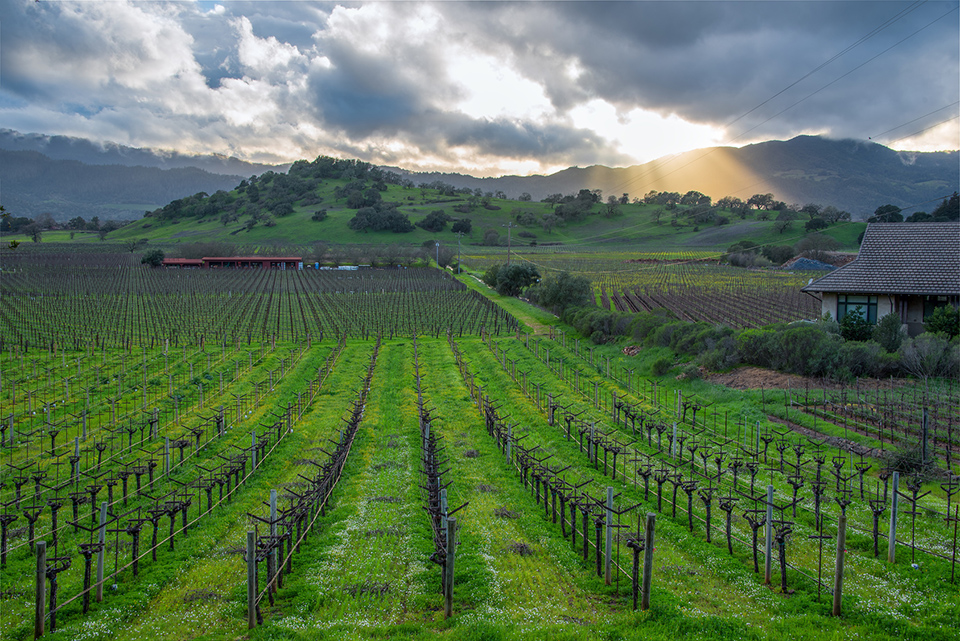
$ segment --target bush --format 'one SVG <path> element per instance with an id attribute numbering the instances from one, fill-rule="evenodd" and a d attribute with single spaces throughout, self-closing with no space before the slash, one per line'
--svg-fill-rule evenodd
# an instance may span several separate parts
<path id="1" fill-rule="evenodd" d="M 960 308 L 948 305 L 946 306 L 938 307 L 924 324 L 925 332 L 945 334 L 949 339 L 960 335 Z"/>
<path id="2" fill-rule="evenodd" d="M 882 317 L 874 328 L 872 334 L 873 340 L 880 344 L 887 352 L 896 352 L 902 343 L 906 335 L 906 330 L 902 323 L 898 314 L 894 313 L 889 313 Z"/>
<path id="3" fill-rule="evenodd" d="M 870 340 L 873 331 L 872 327 L 866 319 L 862 308 L 858 306 L 853 310 L 847 312 L 839 322 L 840 334 L 845 340 L 860 341 Z"/>
<path id="4" fill-rule="evenodd" d="M 431 232 L 441 232 L 445 227 L 447 222 L 451 221 L 451 217 L 442 210 L 434 210 L 427 215 L 424 219 L 416 223 L 416 226 Z"/>
<path id="5" fill-rule="evenodd" d="M 915 376 L 922 378 L 941 376 L 945 377 L 954 376 L 960 373 L 960 345 L 951 345 L 943 335 L 934 333 L 925 333 L 904 342 L 899 352 L 901 365 L 903 370 Z"/>
<path id="6" fill-rule="evenodd" d="M 853 377 L 872 376 L 878 376 L 883 370 L 883 351 L 878 343 L 870 342 L 845 342 L 840 347 L 840 361 L 847 372 Z"/>
<path id="7" fill-rule="evenodd" d="M 496 287 L 498 274 L 501 267 L 501 264 L 493 264 L 484 273 L 481 278 L 484 283 L 491 287 Z"/>
<path id="8" fill-rule="evenodd" d="M 702 378 L 702 374 L 698 365 L 694 363 L 689 363 L 682 368 L 681 374 L 683 378 L 690 380 L 698 380 Z"/>
<path id="9" fill-rule="evenodd" d="M 779 265 L 789 260 L 794 256 L 794 252 L 792 246 L 783 246 L 772 245 L 764 247 L 761 254 L 764 256 L 774 264 Z"/>
<path id="10" fill-rule="evenodd" d="M 312 214 L 311 220 L 317 222 L 321 222 L 325 220 L 328 216 L 327 209 L 321 209 Z"/>
<path id="11" fill-rule="evenodd" d="M 775 363 L 779 357 L 780 349 L 780 343 L 777 337 L 776 333 L 758 329 L 748 329 L 741 332 L 736 340 L 737 349 L 743 362 L 763 367 L 775 367 Z"/>
<path id="12" fill-rule="evenodd" d="M 818 376 L 823 377 L 831 375 L 838 363 L 839 357 L 837 339 L 817 326 L 809 326 L 793 327 L 780 332 L 781 340 L 781 359 L 774 367 L 805 376 Z"/>
<path id="13" fill-rule="evenodd" d="M 915 475 L 923 479 L 928 477 L 933 467 L 929 462 L 924 462 L 923 457 L 922 442 L 913 442 L 915 443 L 904 444 L 899 447 L 887 450 L 884 457 L 885 466 L 888 470 L 898 472 L 902 475 Z M 928 450 L 928 457 L 931 455 Z"/>
<path id="14" fill-rule="evenodd" d="M 459 233 L 470 234 L 472 229 L 471 219 L 467 218 L 456 220 L 453 224 L 451 231 L 454 233 Z"/>
<path id="15" fill-rule="evenodd" d="M 531 289 L 529 293 L 532 301 L 561 315 L 566 308 L 587 306 L 591 304 L 593 299 L 593 289 L 589 281 L 585 278 L 571 275 L 567 272 L 563 272 L 557 276 L 545 279 L 536 287 Z"/>
<path id="16" fill-rule="evenodd" d="M 651 368 L 653 375 L 660 376 L 664 375 L 672 369 L 673 363 L 668 357 L 661 357 L 653 362 Z"/>
<path id="17" fill-rule="evenodd" d="M 701 353 L 698 362 L 707 369 L 715 371 L 721 371 L 728 370 L 740 363 L 740 358 L 735 340 L 731 335 L 718 341 L 715 347 Z"/>

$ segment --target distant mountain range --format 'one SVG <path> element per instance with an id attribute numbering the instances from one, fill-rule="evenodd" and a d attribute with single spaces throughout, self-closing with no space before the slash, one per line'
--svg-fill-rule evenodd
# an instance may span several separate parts
<path id="1" fill-rule="evenodd" d="M 960 157 L 957 152 L 898 152 L 870 141 L 832 140 L 815 136 L 800 136 L 787 141 L 769 141 L 739 148 L 719 147 L 700 149 L 625 168 L 592 167 L 567 169 L 547 176 L 480 178 L 456 174 L 402 172 L 417 183 L 439 180 L 461 187 L 479 188 L 484 191 L 503 191 L 513 198 L 526 191 L 535 201 L 555 193 L 576 193 L 580 188 L 601 189 L 605 195 L 640 197 L 651 190 L 685 192 L 696 189 L 717 199 L 727 196 L 737 196 L 744 200 L 757 193 L 773 193 L 777 199 L 787 203 L 832 205 L 861 218 L 871 215 L 880 205 L 893 204 L 910 211 L 931 211 L 946 197 L 960 189 Z"/>
<path id="2" fill-rule="evenodd" d="M 114 143 L 99 143 L 80 138 L 32 133 L 25 134 L 9 129 L 0 129 L 0 149 L 11 151 L 31 151 L 38 152 L 54 160 L 71 160 L 90 165 L 111 165 L 152 167 L 162 169 L 197 168 L 215 174 L 247 177 L 267 171 L 286 171 L 289 165 L 278 166 L 245 162 L 237 158 L 220 155 L 205 155 L 183 154 L 179 152 L 128 147 Z"/>
<path id="3" fill-rule="evenodd" d="M 241 176 L 216 174 L 193 167 L 162 169 L 155 167 L 87 164 L 74 160 L 55 160 L 35 151 L 10 151 L 0 149 L 0 201 L 11 215 L 33 218 L 46 213 L 61 222 L 79 216 L 89 220 L 95 215 L 104 220 L 133 220 L 141 218 L 146 210 L 153 210 L 179 198 L 202 191 L 212 193 L 220 189 L 231 190 L 242 180 Z"/>
<path id="4" fill-rule="evenodd" d="M 720 147 L 696 150 L 626 168 L 591 167 L 567 169 L 548 176 L 508 176 L 483 179 L 461 174 L 412 172 L 390 167 L 418 183 L 438 180 L 460 187 L 478 188 L 485 192 L 503 191 L 513 199 L 526 191 L 537 201 L 553 193 L 571 194 L 583 188 L 602 190 L 604 195 L 640 197 L 651 190 L 685 192 L 696 189 L 717 199 L 728 195 L 748 199 L 752 194 L 769 192 L 788 203 L 833 205 L 863 219 L 883 204 L 894 204 L 908 211 L 931 211 L 945 197 L 960 189 L 960 157 L 957 152 L 898 152 L 872 142 L 800 136 L 788 141 L 771 141 L 738 148 Z M 128 219 L 141 217 L 144 211 L 200 191 L 210 192 L 233 189 L 243 178 L 269 170 L 281 172 L 290 167 L 253 164 L 225 156 L 183 154 L 97 143 L 82 139 L 0 130 L 0 196 L 5 207 L 14 214 L 33 217 L 48 212 L 61 221 L 75 216 Z"/>

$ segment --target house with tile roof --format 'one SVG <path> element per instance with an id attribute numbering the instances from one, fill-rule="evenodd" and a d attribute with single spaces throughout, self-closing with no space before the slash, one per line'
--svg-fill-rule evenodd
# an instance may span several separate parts
<path id="1" fill-rule="evenodd" d="M 927 223 L 875 223 L 867 226 L 857 259 L 806 286 L 801 291 L 820 294 L 822 314 L 830 314 L 837 322 L 846 314 L 859 308 L 869 322 L 875 323 L 886 314 L 897 313 L 912 337 L 923 331 L 923 323 L 937 307 L 947 305 L 960 306 L 960 222 L 931 222 Z"/>

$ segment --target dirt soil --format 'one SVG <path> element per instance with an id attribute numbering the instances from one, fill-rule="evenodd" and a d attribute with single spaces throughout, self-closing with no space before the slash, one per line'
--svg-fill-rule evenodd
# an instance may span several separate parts
<path id="1" fill-rule="evenodd" d="M 737 368 L 729 372 L 712 374 L 704 378 L 710 382 L 741 390 L 765 388 L 786 389 L 802 389 L 808 387 L 835 389 L 841 387 L 826 380 L 779 372 L 757 367 L 746 366 Z"/>
<path id="2" fill-rule="evenodd" d="M 840 389 L 851 386 L 850 384 L 838 383 L 826 379 L 811 377 L 807 377 L 750 366 L 743 366 L 729 372 L 710 374 L 704 377 L 707 381 L 740 390 L 753 389 L 800 389 L 813 388 Z M 905 383 L 899 381 L 868 379 L 860 379 L 862 384 L 873 390 L 879 386 L 880 389 L 893 389 Z"/>

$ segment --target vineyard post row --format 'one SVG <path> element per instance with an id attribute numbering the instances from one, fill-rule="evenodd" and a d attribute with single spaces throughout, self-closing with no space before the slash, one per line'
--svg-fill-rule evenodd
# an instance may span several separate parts
<path id="1" fill-rule="evenodd" d="M 641 521 L 638 513 L 637 533 L 628 535 L 627 545 L 633 552 L 633 567 L 630 573 L 614 559 L 613 532 L 626 527 L 621 524 L 621 518 L 639 506 L 617 509 L 614 505 L 614 488 L 607 486 L 605 498 L 595 498 L 580 489 L 584 484 L 571 484 L 560 476 L 567 468 L 554 470 L 546 462 L 552 455 L 541 456 L 538 447 L 528 448 L 521 444 L 524 437 L 513 433 L 512 425 L 498 413 L 497 407 L 475 382 L 465 358 L 457 343 L 448 337 L 450 346 L 465 384 L 479 410 L 484 416 L 486 428 L 507 461 L 517 472 L 524 487 L 529 487 L 538 505 L 542 495 L 545 518 L 560 526 L 562 534 L 566 538 L 568 525 L 572 546 L 577 550 L 577 514 L 581 515 L 582 533 L 582 554 L 585 561 L 589 560 L 593 549 L 597 576 L 603 576 L 607 585 L 614 583 L 613 570 L 617 571 L 617 586 L 621 575 L 631 582 L 635 608 L 640 595 L 642 609 L 649 609 L 653 565 L 655 514 L 647 514 L 641 535 Z M 644 552 L 642 581 L 640 577 L 639 553 Z M 570 520 L 565 516 L 568 505 L 570 509 Z M 591 537 L 591 521 L 594 529 Z"/>
<path id="2" fill-rule="evenodd" d="M 39 599 L 36 609 L 35 631 L 42 633 L 45 628 L 45 617 L 50 619 L 50 631 L 56 630 L 56 614 L 76 600 L 83 598 L 85 614 L 87 610 L 91 591 L 96 589 L 97 601 L 102 600 L 102 586 L 107 579 L 117 579 L 122 572 L 132 567 L 134 580 L 137 576 L 139 562 L 149 554 L 156 560 L 156 552 L 169 542 L 172 551 L 176 536 L 185 534 L 218 506 L 231 499 L 249 480 L 292 430 L 296 420 L 302 419 L 302 406 L 295 413 L 287 403 L 286 412 L 278 415 L 278 422 L 268 427 L 262 438 L 254 431 L 251 436 L 251 446 L 243 450 L 249 453 L 250 471 L 246 471 L 247 455 L 231 458 L 231 465 L 225 469 L 227 491 L 224 495 L 222 483 L 217 482 L 221 489 L 221 497 L 213 504 L 211 484 L 205 487 L 202 483 L 178 483 L 184 487 L 197 487 L 197 496 L 184 494 L 177 500 L 163 502 L 157 509 L 151 509 L 151 518 L 133 518 L 124 527 L 119 521 L 129 516 L 132 511 L 117 515 L 107 511 L 108 503 L 103 501 L 100 521 L 97 528 L 101 533 L 106 531 L 107 526 L 114 525 L 109 532 L 126 533 L 132 537 L 131 560 L 108 576 L 103 577 L 101 560 L 98 564 L 97 583 L 91 586 L 89 578 L 90 552 L 101 555 L 104 545 L 102 541 L 92 547 L 88 544 L 81 545 L 81 551 L 85 552 L 87 570 L 83 590 L 58 605 L 56 575 L 68 569 L 71 565 L 69 556 L 46 557 L 46 540 L 40 540 L 44 545 L 44 578 L 37 574 L 36 594 Z M 153 525 L 153 535 L 150 548 L 140 553 L 138 543 L 141 529 L 147 522 Z M 161 516 L 170 517 L 170 533 L 164 539 L 156 540 Z M 322 373 L 316 385 L 308 381 L 312 394 L 308 394 L 308 406 L 312 403 L 325 377 Z M 195 499 L 199 512 L 192 521 L 188 521 L 188 509 Z M 45 612 L 44 604 L 47 587 L 46 578 L 50 578 L 50 610 Z M 203 511 L 200 490 L 206 488 L 208 503 L 207 511 Z M 182 522 L 179 529 L 175 528 L 175 518 L 182 514 Z M 229 480 L 235 476 L 236 480 L 231 489 Z M 271 443 L 271 436 L 274 432 L 277 438 Z"/>
<path id="3" fill-rule="evenodd" d="M 269 534 L 259 534 L 259 526 L 246 533 L 247 594 L 246 605 L 248 630 L 264 623 L 260 605 L 266 597 L 272 607 L 277 589 L 282 586 L 284 573 L 291 573 L 293 553 L 297 552 L 318 518 L 324 515 L 331 495 L 340 479 L 362 420 L 381 344 L 378 337 L 365 376 L 361 384 L 349 418 L 341 432 L 335 448 L 325 461 L 311 461 L 318 470 L 313 478 L 301 477 L 308 482 L 308 488 L 301 494 L 295 493 L 290 506 L 278 514 L 276 490 L 271 490 L 269 517 L 248 513 L 249 517 L 267 526 Z M 259 564 L 266 562 L 265 585 L 261 590 Z"/>
<path id="4" fill-rule="evenodd" d="M 677 421 L 673 425 L 672 435 L 667 425 L 662 422 L 650 420 L 646 422 L 648 447 L 650 443 L 651 431 L 655 429 L 658 435 L 657 449 L 662 452 L 661 438 L 664 432 L 668 432 L 668 440 L 670 444 L 670 457 L 676 461 L 678 454 L 675 444 L 679 442 L 680 446 L 679 452 L 681 456 L 684 442 L 707 429 L 707 422 L 704 418 L 703 428 L 698 432 L 696 428 L 696 412 L 698 405 L 688 399 L 684 400 L 680 391 L 677 391 L 674 405 L 669 403 L 665 394 L 662 403 L 654 385 L 651 396 L 654 406 L 659 406 L 654 415 L 663 408 L 667 408 L 668 412 L 675 413 L 676 420 L 682 423 L 686 421 L 686 411 L 688 407 L 694 408 L 693 417 L 690 422 L 690 431 L 684 431 L 677 435 Z M 644 412 L 617 398 L 616 392 L 611 392 L 611 415 L 614 425 L 618 425 L 622 414 L 624 429 L 628 427 L 626 422 L 627 418 L 631 419 L 631 427 L 634 439 L 637 435 L 635 419 L 640 418 L 640 430 L 644 428 L 645 418 L 652 419 L 653 415 L 646 417 Z M 779 442 L 769 429 L 761 434 L 758 423 L 755 435 L 756 439 L 757 449 L 751 452 L 746 444 L 740 447 L 745 455 L 758 459 L 760 451 L 759 444 L 763 442 L 763 450 L 764 463 L 767 463 L 767 451 L 770 444 L 777 441 L 777 449 L 780 455 L 780 473 L 784 471 L 784 453 L 788 448 L 783 438 L 790 432 L 775 432 L 780 438 Z M 879 519 L 885 509 L 884 505 L 888 503 L 890 492 L 890 484 L 893 477 L 890 471 L 882 472 L 880 476 L 884 483 L 883 497 L 881 501 L 878 490 L 876 498 L 869 501 L 873 515 L 873 527 L 872 532 L 876 557 L 880 534 L 878 525 Z M 897 484 L 893 491 L 893 496 L 901 496 L 911 502 L 911 510 L 906 513 L 912 517 L 911 533 L 915 533 L 918 500 L 930 492 L 920 493 L 920 483 L 918 479 L 911 479 L 909 485 L 910 494 L 899 492 L 898 475 L 892 480 Z M 816 482 L 812 483 L 812 490 L 815 494 L 816 512 L 815 516 L 818 530 L 822 532 L 822 523 L 823 515 L 820 510 L 821 497 L 825 495 L 826 483 L 820 480 L 822 466 L 824 462 L 815 454 L 814 459 L 817 464 Z M 846 488 L 850 478 L 844 478 L 838 465 L 846 462 L 845 458 L 841 457 L 833 460 L 834 469 L 830 472 L 836 477 L 838 496 L 836 500 L 840 506 L 842 514 L 846 515 L 846 506 L 852 501 L 846 496 L 851 493 L 846 489 L 841 492 L 839 487 L 841 480 Z M 942 516 L 947 524 L 956 523 L 957 514 L 950 515 L 951 502 L 953 495 L 960 492 L 960 479 L 952 477 L 945 483 L 941 484 L 941 489 L 945 492 L 947 502 L 946 511 Z M 912 552 L 920 551 L 931 556 L 951 560 L 951 581 L 955 580 L 956 552 L 957 542 L 954 536 L 950 557 L 931 550 L 918 547 L 913 539 L 908 545 L 905 541 L 901 543 L 910 547 Z M 531 348 L 525 340 L 526 347 L 553 372 L 563 380 L 567 380 L 564 376 L 562 364 L 556 369 L 550 366 L 549 350 L 544 348 L 542 357 L 540 353 L 540 343 L 539 338 Z M 487 336 L 483 338 L 488 347 L 507 374 L 512 374 L 507 366 L 506 351 L 501 349 L 498 343 Z M 540 385 L 537 385 L 537 408 L 546 413 L 549 422 L 554 411 L 561 407 L 550 398 L 547 408 L 541 407 Z M 784 506 L 776 506 L 780 509 L 792 507 L 796 516 L 797 494 L 803 483 L 791 477 L 788 481 L 793 489 L 793 502 Z M 861 499 L 864 499 L 863 475 L 871 466 L 862 464 L 862 456 L 861 463 L 854 466 L 856 470 L 855 476 L 859 476 Z M 754 478 L 759 467 L 756 462 L 751 466 L 748 462 L 746 466 L 751 473 L 751 496 Z M 778 533 L 780 540 L 784 540 L 788 529 L 792 524 L 780 519 L 784 528 Z M 597 394 L 595 381 L 592 403 L 596 409 L 600 410 L 601 406 Z M 765 528 L 765 535 L 769 535 L 769 529 L 765 525 L 765 518 L 750 524 Z M 693 457 L 697 449 L 701 449 L 694 440 L 692 445 L 687 449 L 691 451 L 691 465 L 693 465 Z M 706 473 L 708 455 L 704 447 L 703 462 L 704 478 L 708 480 Z M 715 444 L 722 447 L 731 443 L 727 437 L 725 424 L 723 441 Z M 802 447 L 794 446 L 798 457 L 797 470 L 801 469 L 799 457 L 803 451 Z M 896 545 L 895 533 L 888 533 L 888 539 L 894 542 L 889 545 Z M 718 482 L 721 474 L 720 466 L 723 457 L 717 460 Z M 708 517 L 710 510 L 710 503 L 707 496 L 705 500 Z M 737 478 L 736 460 L 733 465 L 734 482 Z M 568 422 L 577 420 L 575 416 L 567 416 Z M 894 511 L 890 517 L 894 522 L 898 512 Z M 678 483 L 673 482 L 674 490 L 674 504 L 676 490 Z M 787 565 L 782 559 L 784 549 L 781 545 L 781 556 L 782 564 Z M 813 441 L 813 445 L 819 448 L 823 444 Z M 736 446 L 739 442 L 739 431 L 738 438 L 732 445 Z M 714 431 L 716 435 L 716 414 L 714 414 L 715 423 Z M 586 397 L 590 400 L 590 396 L 577 389 Z M 605 405 L 603 409 L 605 413 L 610 408 Z M 808 577 L 820 584 L 820 578 L 815 579 Z M 747 442 L 745 429 L 743 441 Z M 858 530 L 869 534 L 870 530 Z M 520 384 L 513 375 L 514 383 Z M 746 495 L 742 498 L 751 499 L 750 495 Z M 603 445 L 606 458 L 607 447 Z M 614 453 L 614 463 L 616 459 L 616 453 L 613 449 Z M 592 430 L 591 436 L 588 440 L 588 445 L 592 438 Z M 524 376 L 524 394 L 526 392 Z M 591 348 L 591 364 L 593 354 Z M 645 483 L 649 479 L 645 476 Z M 852 525 L 852 529 L 859 529 Z M 602 373 L 598 366 L 598 372 Z M 755 504 L 758 499 L 754 498 Z M 617 447 L 623 445 L 618 443 Z M 664 480 L 670 481 L 668 477 Z M 692 511 L 687 511 L 692 515 Z"/>
<path id="5" fill-rule="evenodd" d="M 448 506 L 447 490 L 452 482 L 444 483 L 443 476 L 449 469 L 442 469 L 450 461 L 445 457 L 440 459 L 439 452 L 446 448 L 441 446 L 441 438 L 431 428 L 431 410 L 426 407 L 421 384 L 420 364 L 416 336 L 413 337 L 414 371 L 421 445 L 421 473 L 427 484 L 420 486 L 433 533 L 433 539 L 435 551 L 430 559 L 441 567 L 441 588 L 444 599 L 444 618 L 452 617 L 453 607 L 454 575 L 456 551 L 459 544 L 457 518 L 452 515 L 468 506 L 467 502 L 453 509 Z"/>
<path id="6" fill-rule="evenodd" d="M 216 440 L 224 437 L 228 426 L 222 407 L 213 418 L 203 419 L 207 425 L 212 420 L 216 421 L 216 431 L 193 428 L 181 437 L 172 440 L 165 435 L 162 448 L 148 454 L 152 455 L 161 454 L 163 462 L 163 474 L 167 475 L 177 468 L 183 466 Z M 128 498 L 127 481 L 130 475 L 137 475 L 137 488 L 134 497 L 149 489 L 155 481 L 154 476 L 155 460 L 151 459 L 144 466 L 135 461 L 124 464 L 124 469 L 117 473 L 117 477 L 122 481 L 123 489 L 122 499 L 125 505 Z M 105 462 L 98 456 L 95 470 L 90 465 L 88 456 L 88 471 L 82 471 L 79 457 L 76 452 L 79 443 L 75 438 L 75 451 L 71 461 L 73 472 L 63 486 L 58 482 L 51 486 L 47 486 L 47 491 L 57 493 L 73 479 L 79 484 L 80 472 L 95 479 L 105 475 L 100 470 L 103 463 L 108 464 L 128 449 L 121 450 L 119 454 L 109 456 Z M 330 370 L 332 364 L 343 347 L 342 340 L 328 357 L 325 368 L 318 370 L 318 377 L 316 381 L 308 381 L 307 394 L 312 402 L 313 396 Z M 159 417 L 155 410 L 149 422 L 151 440 L 155 441 L 159 436 Z M 113 489 L 118 479 L 109 475 L 105 484 L 108 491 L 108 504 L 114 505 Z M 283 379 L 286 373 L 281 365 L 278 378 L 273 378 L 274 371 L 270 372 L 270 384 L 267 393 L 274 388 L 274 384 Z M 95 483 L 86 489 L 91 493 L 90 502 L 94 505 L 101 486 Z M 77 491 L 72 494 L 75 521 L 79 497 L 83 494 L 78 485 Z M 59 500 L 55 497 L 47 502 L 50 503 L 52 520 L 56 521 L 55 511 L 59 506 Z M 171 446 L 180 450 L 180 461 L 172 464 L 170 460 Z M 196 439 L 194 451 L 185 459 L 183 450 L 191 444 L 191 436 Z M 296 411 L 299 419 L 303 409 L 302 396 L 298 391 Z M 297 353 L 291 360 L 291 366 L 297 362 L 303 350 L 291 349 L 292 354 Z M 146 473 L 150 478 L 147 486 L 141 486 L 139 477 Z M 0 543 L 5 549 L 6 539 L 6 527 L 0 534 Z M 291 406 L 288 402 L 285 412 L 288 424 L 290 421 Z M 241 406 L 238 398 L 237 425 L 241 414 Z M 200 443 L 204 431 L 209 434 L 207 441 Z M 19 493 L 12 501 L 19 507 Z M 256 408 L 260 405 L 261 398 L 258 393 L 256 400 Z M 97 453 L 101 454 L 107 449 L 99 447 L 98 442 Z M 40 489 L 38 485 L 35 501 L 40 497 Z M 131 440 L 129 450 L 133 449 L 132 430 L 130 434 Z M 27 543 L 34 541 L 32 535 Z M 56 543 L 56 532 L 52 533 Z M 27 477 L 20 476 L 16 481 Z M 41 477 L 37 474 L 33 474 L 37 478 Z M 286 372 L 292 371 L 289 367 Z"/>
<path id="7" fill-rule="evenodd" d="M 815 582 L 818 586 L 818 594 L 821 584 L 822 569 L 818 568 L 818 577 L 811 577 L 793 566 L 787 563 L 785 557 L 785 545 L 786 539 L 792 531 L 794 523 L 782 517 L 776 520 L 773 535 L 777 542 L 780 559 L 782 589 L 786 590 L 786 568 L 789 567 L 801 575 Z M 684 491 L 688 493 L 688 506 L 689 526 L 692 530 L 693 517 L 692 506 L 693 491 L 697 491 L 695 482 L 689 485 L 672 475 L 665 473 L 657 478 L 658 486 L 658 506 L 660 502 L 659 495 L 663 482 L 669 481 L 673 484 L 674 494 L 674 515 L 676 511 L 676 492 L 678 487 L 683 486 Z M 496 361 L 508 376 L 512 374 L 505 352 L 501 353 L 498 344 L 487 337 L 483 337 Z M 949 557 L 927 549 L 918 548 L 913 540 L 908 544 L 913 552 L 921 551 L 934 557 L 951 561 L 951 578 L 954 570 L 956 557 L 956 544 L 954 540 L 953 551 Z M 817 526 L 818 534 L 816 538 L 821 539 L 825 537 L 822 533 L 823 516 L 820 512 L 820 497 L 825 483 L 819 480 L 819 465 L 818 467 L 818 482 L 814 484 L 817 502 Z M 713 494 L 713 487 L 700 490 L 701 497 L 704 501 L 707 513 L 706 521 L 708 542 L 710 526 L 709 520 L 710 514 L 710 504 Z M 751 524 L 754 535 L 754 554 L 756 567 L 756 532 L 757 528 L 766 526 L 772 520 L 764 518 L 753 520 L 748 512 L 746 517 Z M 911 488 L 911 496 L 903 496 L 911 501 L 912 508 L 910 512 L 914 518 L 914 525 L 918 513 L 916 509 L 917 499 L 923 496 L 918 494 L 916 485 Z M 794 502 L 783 505 L 774 504 L 772 500 L 765 501 L 767 512 L 771 506 L 776 508 L 781 513 L 792 506 L 796 509 L 796 492 L 798 488 L 794 485 Z M 601 444 L 604 449 L 604 470 L 606 474 L 606 454 L 611 451 L 614 453 L 614 464 L 615 466 L 617 448 L 621 448 L 620 442 L 613 445 Z M 955 481 L 945 484 L 944 488 L 948 501 L 953 494 L 960 490 L 960 484 Z M 849 490 L 845 490 L 845 494 L 836 500 L 841 508 L 841 515 L 846 515 L 846 506 L 850 503 Z M 547 414 L 549 422 L 553 408 L 544 409 L 540 405 L 540 386 L 537 387 L 537 405 L 539 409 Z M 877 520 L 878 512 L 875 508 L 875 504 L 871 501 L 871 505 L 874 509 L 874 537 L 875 547 L 878 534 L 877 529 Z M 674 448 L 674 443 L 680 440 L 682 446 L 681 439 L 671 439 L 671 457 L 674 458 L 678 455 Z M 590 437 L 588 437 L 588 456 L 590 452 L 590 443 L 593 439 L 594 428 L 589 428 Z M 956 518 L 949 515 L 949 502 L 948 509 L 945 519 L 948 525 Z M 717 481 L 719 482 L 722 471 L 720 467 L 720 459 L 717 463 Z M 580 439 L 584 439 L 584 432 L 588 431 L 588 427 L 582 427 L 580 433 Z M 662 431 L 658 428 L 658 450 L 663 451 L 659 441 Z M 730 514 L 728 510 L 728 547 L 730 547 L 729 524 Z M 568 430 L 570 420 L 576 420 L 576 416 L 568 415 L 566 418 L 568 422 Z M 765 539 L 769 540 L 770 536 L 769 528 L 767 528 Z M 781 449 L 781 472 L 783 468 L 783 453 Z M 513 374 L 514 381 L 519 387 L 520 383 Z M 678 403 L 677 412 L 679 421 L 680 417 L 680 409 Z M 598 461 L 593 454 L 593 460 L 595 467 Z M 704 459 L 704 471 L 707 469 L 707 461 Z M 733 469 L 734 478 L 736 482 L 736 469 Z M 728 501 L 727 508 L 732 509 L 731 503 Z M 698 515 L 697 519 L 702 522 L 705 520 Z M 645 485 L 649 478 L 645 474 Z M 637 472 L 636 470 L 633 478 L 636 479 Z M 769 570 L 765 574 L 769 579 Z M 845 486 L 849 479 L 844 479 Z M 636 430 L 634 426 L 634 436 L 636 436 Z M 691 467 L 694 461 L 691 457 Z M 625 477 L 627 471 L 625 467 L 624 472 Z M 838 485 L 841 479 L 838 475 Z M 524 389 L 526 381 L 524 376 Z M 894 514 L 891 519 L 896 519 Z M 516 361 L 513 365 L 515 370 Z M 754 498 L 755 503 L 759 500 Z M 771 558 L 768 553 L 767 559 Z M 614 415 L 616 424 L 616 413 Z M 687 437 L 683 435 L 682 440 Z M 705 472 L 703 477 L 707 478 Z M 541 357 L 541 361 L 546 360 Z M 648 432 L 648 442 L 650 436 Z M 751 476 L 751 486 L 753 481 Z M 884 500 L 886 500 L 886 490 Z"/>

